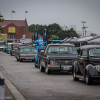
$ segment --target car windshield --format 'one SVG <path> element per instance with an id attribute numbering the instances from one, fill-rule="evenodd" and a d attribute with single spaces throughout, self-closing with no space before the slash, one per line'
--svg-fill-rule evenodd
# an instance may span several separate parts
<path id="1" fill-rule="evenodd" d="M 18 48 L 19 45 L 13 45 L 14 48 Z"/>
<path id="2" fill-rule="evenodd" d="M 34 48 L 22 48 L 21 47 L 20 52 L 32 52 L 37 53 L 36 49 Z"/>
<path id="3" fill-rule="evenodd" d="M 77 54 L 77 52 L 75 48 L 76 47 L 70 46 L 65 46 L 67 45 L 63 46 L 50 46 L 48 49 L 48 54 L 58 54 L 56 53 L 61 54 Z"/>
<path id="4" fill-rule="evenodd" d="M 11 47 L 11 44 L 8 44 L 8 47 Z"/>
<path id="5" fill-rule="evenodd" d="M 6 45 L 1 44 L 3 45 L 0 45 L 0 47 L 4 47 Z"/>
<path id="6" fill-rule="evenodd" d="M 100 49 L 92 49 L 90 50 L 89 51 L 89 55 L 92 56 L 96 56 L 100 55 Z"/>

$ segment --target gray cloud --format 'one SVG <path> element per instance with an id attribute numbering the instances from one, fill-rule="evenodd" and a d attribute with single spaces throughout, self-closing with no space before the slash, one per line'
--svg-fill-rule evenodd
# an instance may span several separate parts
<path id="1" fill-rule="evenodd" d="M 12 15 L 12 19 L 15 20 L 24 20 L 25 18 L 25 10 L 29 12 L 26 15 L 27 20 L 29 25 L 34 23 L 35 24 L 43 24 L 49 25 L 47 24 L 57 23 L 62 26 L 63 25 L 65 25 L 69 27 L 71 25 L 76 25 L 77 29 L 81 31 L 82 29 L 82 25 L 81 21 L 86 21 L 85 26 L 88 26 L 87 31 L 91 31 L 95 33 L 100 34 L 99 32 L 99 28 L 100 18 L 99 19 L 100 13 L 100 0 L 0 0 L 0 11 L 2 15 L 3 15 L 5 19 L 10 20 L 11 18 L 11 11 L 13 10 L 17 13 L 13 13 Z"/>

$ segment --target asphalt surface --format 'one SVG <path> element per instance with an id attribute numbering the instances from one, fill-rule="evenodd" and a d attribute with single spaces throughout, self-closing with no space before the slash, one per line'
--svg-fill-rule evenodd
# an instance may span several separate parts
<path id="1" fill-rule="evenodd" d="M 100 100 L 100 82 L 96 81 L 95 80 L 91 86 L 85 84 L 85 81 L 82 80 L 78 81 L 73 81 L 72 75 L 73 74 L 64 72 L 58 73 L 53 73 L 50 75 L 48 75 L 44 72 L 40 72 L 40 70 L 39 69 L 35 67 L 34 62 L 28 61 L 18 62 L 14 56 L 10 56 L 10 54 L 7 54 L 3 52 L 0 52 L 0 69 L 3 73 L 12 83 L 25 98 L 27 100 L 62 100 Z"/>

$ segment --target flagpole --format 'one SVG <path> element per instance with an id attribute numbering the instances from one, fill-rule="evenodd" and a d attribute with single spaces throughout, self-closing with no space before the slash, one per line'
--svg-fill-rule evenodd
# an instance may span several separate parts
<path id="1" fill-rule="evenodd" d="M 26 11 L 25 13 L 25 20 L 26 18 Z"/>
<path id="2" fill-rule="evenodd" d="M 12 10 L 11 12 L 11 21 L 12 19 Z"/>

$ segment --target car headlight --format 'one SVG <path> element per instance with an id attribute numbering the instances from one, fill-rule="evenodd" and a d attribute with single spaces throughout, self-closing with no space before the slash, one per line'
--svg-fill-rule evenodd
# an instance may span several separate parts
<path id="1" fill-rule="evenodd" d="M 55 63 L 56 62 L 52 59 L 50 59 L 50 65 L 54 65 Z"/>
<path id="2" fill-rule="evenodd" d="M 22 57 L 26 56 L 24 54 L 20 54 L 21 58 Z"/>
<path id="3" fill-rule="evenodd" d="M 96 68 L 97 71 L 100 72 L 100 65 L 97 65 Z"/>

